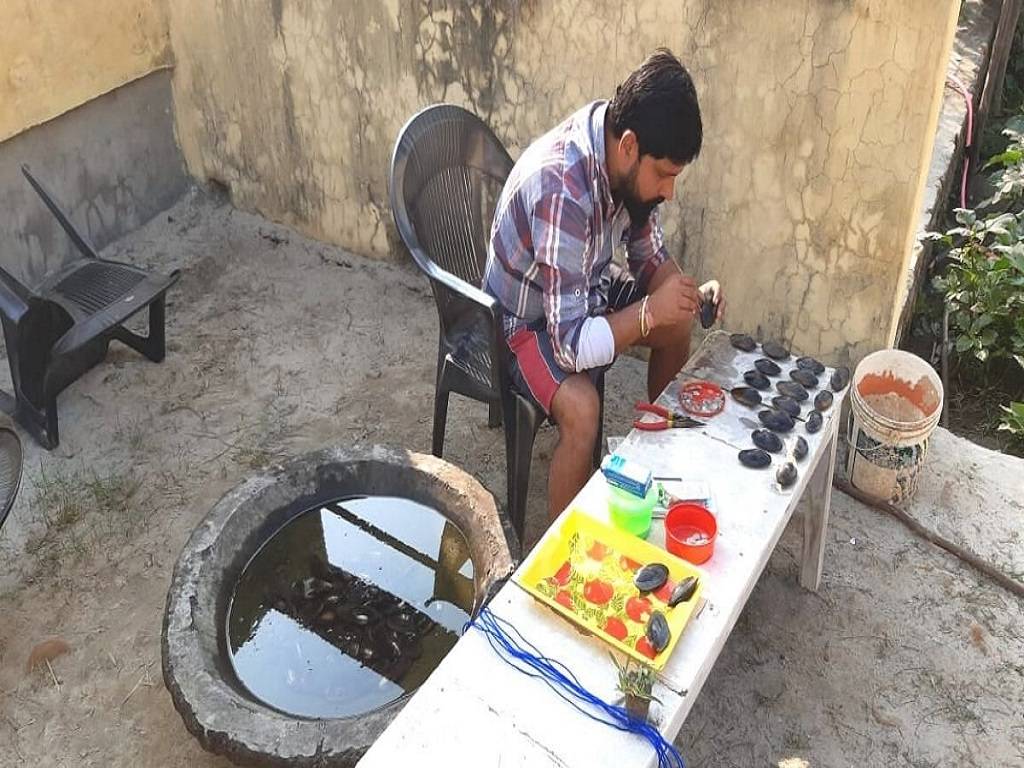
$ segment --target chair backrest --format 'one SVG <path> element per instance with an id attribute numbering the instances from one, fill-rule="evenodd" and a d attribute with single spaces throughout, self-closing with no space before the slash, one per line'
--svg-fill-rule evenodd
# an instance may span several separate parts
<path id="1" fill-rule="evenodd" d="M 21 165 L 21 172 L 74 245 L 77 256 L 71 259 L 62 258 L 58 264 L 42 264 L 47 269 L 33 270 L 30 264 L 21 269 L 12 271 L 0 265 L 0 312 L 10 319 L 16 314 L 26 311 L 28 305 L 33 301 L 50 305 L 50 312 L 66 313 L 66 308 L 55 307 L 50 297 L 43 295 L 39 288 L 53 273 L 66 267 L 72 262 L 84 260 L 99 260 L 98 253 L 90 241 L 73 223 L 46 188 L 32 173 L 27 165 Z M 66 331 L 72 321 L 68 317 L 58 324 Z"/>
<path id="2" fill-rule="evenodd" d="M 92 243 L 74 225 L 41 182 L 34 177 L 28 166 L 23 164 L 21 168 L 23 174 L 38 195 L 57 220 L 83 257 L 98 259 L 99 257 Z"/>
<path id="3" fill-rule="evenodd" d="M 0 223 L 0 233 L 12 235 L 15 239 L 11 249 L 5 253 L 0 267 L 5 271 L 0 277 L 9 288 L 17 284 L 21 288 L 12 288 L 24 296 L 39 294 L 52 276 L 77 261 L 98 258 L 95 247 L 86 234 L 72 222 L 67 212 L 61 208 L 54 196 L 33 173 L 27 165 L 21 165 L 22 174 L 43 204 L 42 206 L 17 205 L 8 224 L 9 231 Z"/>
<path id="4" fill-rule="evenodd" d="M 463 108 L 445 103 L 424 108 L 410 119 L 400 133 L 392 160 L 390 187 L 390 201 L 399 233 L 420 267 L 429 275 L 434 265 L 480 288 L 491 224 L 500 193 L 513 165 L 511 157 L 494 134 L 480 118 Z"/>

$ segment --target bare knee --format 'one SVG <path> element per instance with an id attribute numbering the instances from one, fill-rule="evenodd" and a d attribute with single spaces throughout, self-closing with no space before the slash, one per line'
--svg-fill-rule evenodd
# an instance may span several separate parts
<path id="1" fill-rule="evenodd" d="M 688 349 L 692 332 L 693 324 L 692 318 L 687 318 L 673 325 L 661 327 L 652 332 L 649 345 L 652 349 L 684 347 Z"/>
<path id="2" fill-rule="evenodd" d="M 600 400 L 596 388 L 587 374 L 579 373 L 571 376 L 561 383 L 556 392 L 552 402 L 552 414 L 558 426 L 562 438 L 571 440 L 575 443 L 582 443 L 581 447 L 592 447 L 598 432 L 600 413 Z"/>

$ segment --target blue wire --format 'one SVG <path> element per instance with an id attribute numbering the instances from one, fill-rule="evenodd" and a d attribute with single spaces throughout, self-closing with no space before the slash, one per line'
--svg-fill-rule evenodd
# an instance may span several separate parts
<path id="1" fill-rule="evenodd" d="M 659 768 L 685 767 L 682 758 L 672 745 L 663 739 L 657 729 L 642 721 L 636 720 L 622 708 L 607 704 L 586 690 L 564 664 L 546 657 L 513 626 L 485 608 L 486 613 L 478 617 L 477 628 L 484 633 L 493 649 L 515 668 L 531 677 L 543 680 L 557 695 L 587 717 L 625 732 L 633 732 L 645 738 L 652 746 L 658 756 Z M 578 703 L 568 697 L 567 693 L 597 709 L 605 717 L 597 717 L 583 709 Z M 526 648 L 519 646 L 503 627 L 515 634 Z M 532 672 L 515 663 L 513 659 L 520 661 L 537 672 Z"/>
<path id="2" fill-rule="evenodd" d="M 466 624 L 465 630 L 474 627 L 484 634 L 492 648 L 506 663 L 529 677 L 542 680 L 552 691 L 582 714 L 595 721 L 612 727 L 623 732 L 635 733 L 649 742 L 657 755 L 659 768 L 685 768 L 683 758 L 670 742 L 666 741 L 655 727 L 635 718 L 622 707 L 610 705 L 585 689 L 573 673 L 562 662 L 545 656 L 510 623 L 495 614 L 485 605 L 475 619 Z M 584 706 L 598 711 L 596 715 Z"/>

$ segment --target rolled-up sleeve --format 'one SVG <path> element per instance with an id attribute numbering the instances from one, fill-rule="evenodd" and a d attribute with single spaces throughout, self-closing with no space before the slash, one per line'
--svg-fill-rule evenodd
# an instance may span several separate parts
<path id="1" fill-rule="evenodd" d="M 650 215 L 646 223 L 639 227 L 634 227 L 630 231 L 626 246 L 628 268 L 640 287 L 646 292 L 651 279 L 657 270 L 668 258 L 668 253 L 664 243 L 664 237 L 660 222 L 659 208 L 656 208 Z"/>
<path id="2" fill-rule="evenodd" d="M 551 338 L 556 362 L 564 371 L 575 372 L 580 333 L 588 311 L 588 286 L 583 270 L 583 256 L 588 237 L 589 219 L 580 205 L 571 198 L 561 194 L 550 194 L 541 197 L 533 211 L 531 227 L 535 264 L 543 291 L 543 304 L 548 333 Z"/>

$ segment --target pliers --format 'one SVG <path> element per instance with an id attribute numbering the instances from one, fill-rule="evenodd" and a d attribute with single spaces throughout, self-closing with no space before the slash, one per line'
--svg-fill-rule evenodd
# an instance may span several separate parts
<path id="1" fill-rule="evenodd" d="M 661 418 L 654 420 L 644 420 L 638 415 L 632 424 L 635 428 L 646 431 L 657 431 L 672 428 L 687 428 L 704 426 L 704 422 L 699 421 L 678 412 L 671 412 L 666 408 L 660 405 L 642 402 L 637 402 L 634 407 L 636 411 L 653 414 Z"/>

